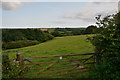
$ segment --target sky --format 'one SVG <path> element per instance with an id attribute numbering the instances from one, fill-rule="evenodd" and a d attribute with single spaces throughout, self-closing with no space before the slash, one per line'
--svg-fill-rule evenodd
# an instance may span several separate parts
<path id="1" fill-rule="evenodd" d="M 102 15 L 103 17 L 109 14 L 112 14 L 117 12 L 118 10 L 118 2 L 22 2 L 18 1 L 16 2 L 3 2 L 2 4 L 2 8 L 0 8 L 0 9 L 2 12 L 0 15 L 2 15 L 2 27 L 5 28 L 40 28 L 54 28 L 58 27 L 63 28 L 68 27 L 72 28 L 81 27 L 87 27 L 90 25 L 95 25 L 96 20 L 95 19 L 96 16 L 98 15 Z"/>

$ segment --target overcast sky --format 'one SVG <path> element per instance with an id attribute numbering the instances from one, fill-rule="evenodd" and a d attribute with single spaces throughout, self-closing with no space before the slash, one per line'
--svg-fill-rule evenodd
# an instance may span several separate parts
<path id="1" fill-rule="evenodd" d="M 30 27 L 48 28 L 63 27 L 73 27 L 71 28 L 80 27 L 86 27 L 90 25 L 95 24 L 95 17 L 100 14 L 103 16 L 107 16 L 105 15 L 116 13 L 118 10 L 118 3 L 116 2 L 23 2 L 17 1 L 19 2 L 5 2 L 2 4 L 2 8 L 0 10 L 2 10 L 2 25 L 4 28 L 7 27 L 19 28 L 19 27 L 23 28 Z"/>

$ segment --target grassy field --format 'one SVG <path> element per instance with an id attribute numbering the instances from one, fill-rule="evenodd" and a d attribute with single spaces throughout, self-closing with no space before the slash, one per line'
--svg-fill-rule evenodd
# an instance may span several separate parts
<path id="1" fill-rule="evenodd" d="M 36 45 L 22 48 L 7 50 L 3 51 L 3 54 L 9 54 L 10 58 L 11 59 L 15 59 L 16 57 L 16 53 L 22 53 L 23 56 L 24 54 L 24 57 L 34 57 L 41 56 L 56 55 L 71 54 L 83 53 L 87 53 L 94 52 L 92 44 L 88 41 L 85 39 L 89 36 L 94 36 L 92 35 L 80 35 L 78 36 L 71 36 L 61 37 L 57 37 L 52 40 Z M 57 60 L 57 58 L 53 58 L 55 59 L 47 59 L 41 60 L 43 59 L 32 60 L 35 62 L 41 62 L 45 61 L 48 62 L 53 60 Z M 36 71 L 31 71 L 29 72 L 27 77 L 31 77 L 34 75 L 31 76 L 31 73 L 36 73 Z M 68 63 L 63 63 L 64 65 Z M 56 65 L 60 65 L 62 64 L 58 64 Z M 37 76 L 35 77 L 39 77 L 41 76 Z M 70 77 L 70 76 L 71 75 L 67 76 Z M 36 66 L 31 66 L 34 67 Z M 64 75 L 63 77 L 65 77 Z"/>

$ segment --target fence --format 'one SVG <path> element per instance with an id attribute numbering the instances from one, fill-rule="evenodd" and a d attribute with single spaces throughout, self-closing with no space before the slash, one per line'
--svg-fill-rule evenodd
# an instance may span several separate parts
<path id="1" fill-rule="evenodd" d="M 23 77 L 31 75 L 35 77 L 35 74 L 38 78 L 38 76 L 41 77 L 48 77 L 63 76 L 66 74 L 66 75 L 69 74 L 73 74 L 81 72 L 85 72 L 89 70 L 90 67 L 89 64 L 93 64 L 95 63 L 95 59 L 94 54 L 96 53 L 90 53 L 80 54 L 76 54 L 60 55 L 55 55 L 47 56 L 33 57 L 23 58 L 22 54 L 18 53 L 17 55 L 17 59 L 15 60 L 19 61 L 19 62 L 20 65 L 24 65 L 25 67 L 29 67 L 29 73 L 34 73 L 32 74 L 24 74 L 24 76 Z M 85 57 L 82 57 L 83 56 Z M 45 58 L 47 59 L 44 59 Z M 53 59 L 54 58 L 56 59 Z M 35 71 L 36 70 L 38 71 Z M 30 72 L 31 71 L 33 72 Z"/>

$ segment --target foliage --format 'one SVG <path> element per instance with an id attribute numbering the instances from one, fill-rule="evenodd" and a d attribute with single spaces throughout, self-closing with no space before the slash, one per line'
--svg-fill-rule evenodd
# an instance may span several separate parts
<path id="1" fill-rule="evenodd" d="M 55 31 L 51 33 L 51 34 L 55 37 L 61 36 L 61 33 L 59 31 Z"/>
<path id="2" fill-rule="evenodd" d="M 10 30 L 2 30 L 2 41 L 8 42 L 12 41 L 23 40 L 23 36 L 22 32 L 21 32 L 17 30 L 17 31 L 13 29 L 14 30 L 8 29 Z"/>
<path id="3" fill-rule="evenodd" d="M 55 28 L 54 32 L 55 31 L 59 31 L 64 32 L 68 31 L 64 28 Z"/>
<path id="4" fill-rule="evenodd" d="M 28 70 L 27 66 L 25 69 L 23 65 L 20 66 L 19 64 L 15 62 L 11 62 L 9 59 L 8 55 L 3 55 L 2 58 L 2 78 L 4 79 L 8 78 L 6 79 L 10 78 L 8 79 L 17 78 L 21 78 L 21 77 L 24 73 L 28 71 Z"/>
<path id="5" fill-rule="evenodd" d="M 118 70 L 117 72 L 117 66 L 110 66 L 113 64 L 109 64 L 111 63 L 104 61 L 106 62 L 101 63 L 98 65 L 97 65 L 91 69 L 90 74 L 90 79 L 93 80 L 112 80 L 110 79 L 119 80 L 120 78 L 120 74 Z"/>
<path id="6" fill-rule="evenodd" d="M 97 18 L 96 16 L 97 21 L 96 23 L 98 24 L 99 28 L 99 35 L 98 35 L 95 37 L 91 39 L 91 41 L 95 47 L 95 50 L 97 54 L 96 53 L 96 58 L 97 66 L 95 68 L 96 73 L 95 71 L 94 73 L 94 69 L 91 76 L 91 77 L 96 78 L 102 79 L 106 79 L 107 80 L 112 78 L 113 79 L 118 80 L 120 79 L 119 75 L 120 77 L 120 53 L 119 55 L 120 51 L 120 13 L 118 13 L 114 15 L 109 15 L 105 17 L 102 20 L 100 14 Z"/>
<path id="7" fill-rule="evenodd" d="M 83 31 L 87 28 L 64 28 L 68 31 Z"/>
<path id="8" fill-rule="evenodd" d="M 54 38 L 52 35 L 46 32 L 44 32 L 39 29 L 3 29 L 2 31 L 3 33 L 2 34 L 3 48 L 4 49 L 10 49 L 24 47 L 40 43 L 40 42 L 44 42 L 50 40 Z"/>
<path id="9" fill-rule="evenodd" d="M 2 42 L 2 48 L 5 49 L 12 49 L 19 48 L 23 47 L 30 46 L 40 43 L 39 41 L 33 40 L 23 40 L 25 41 L 21 40 L 19 41 L 13 41 L 8 43 L 4 42 Z"/>
<path id="10" fill-rule="evenodd" d="M 46 34 L 46 40 L 51 40 L 55 37 L 54 36 L 50 34 Z"/>
<path id="11" fill-rule="evenodd" d="M 98 29 L 96 26 L 92 25 L 90 26 L 89 26 L 86 28 L 54 28 L 56 29 L 52 32 L 51 33 L 52 35 L 56 37 L 67 36 L 78 35 L 91 34 L 95 34 L 96 33 L 95 30 Z"/>
<path id="12" fill-rule="evenodd" d="M 54 37 L 50 36 L 52 37 L 48 36 L 50 37 L 47 36 L 48 34 L 51 35 L 48 33 L 46 33 L 42 31 L 39 29 L 3 29 L 2 32 L 2 41 L 7 42 L 15 41 L 22 40 L 36 40 L 42 42 L 49 40 L 49 37 L 50 39 Z"/>
<path id="13" fill-rule="evenodd" d="M 56 28 L 55 31 L 59 31 L 59 33 L 61 32 L 63 33 L 59 35 L 61 36 L 67 36 L 76 35 L 80 35 L 84 34 L 85 28 Z"/>
<path id="14" fill-rule="evenodd" d="M 87 27 L 84 33 L 87 34 L 95 34 L 97 32 L 95 32 L 97 28 L 97 26 L 91 25 Z"/>

